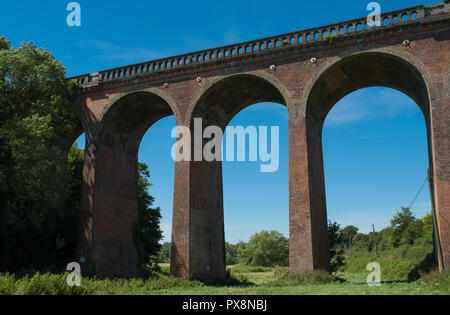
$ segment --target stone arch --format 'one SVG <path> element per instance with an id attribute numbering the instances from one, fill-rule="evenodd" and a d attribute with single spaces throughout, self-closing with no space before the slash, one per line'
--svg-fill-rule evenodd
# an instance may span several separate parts
<path id="1" fill-rule="evenodd" d="M 77 255 L 85 255 L 87 260 L 84 266 L 84 272 L 88 273 L 95 269 L 100 278 L 104 275 L 129 278 L 137 275 L 138 261 L 139 257 L 135 242 L 133 230 L 138 219 L 137 183 L 138 179 L 138 151 L 143 137 L 151 125 L 163 118 L 172 115 L 179 116 L 174 103 L 166 100 L 167 96 L 152 90 L 144 90 L 128 93 L 123 93 L 111 100 L 100 118 L 87 147 L 87 157 L 84 168 L 84 182 L 82 202 L 83 230 Z"/>
<path id="2" fill-rule="evenodd" d="M 308 185 L 311 216 L 317 218 L 311 223 L 313 234 L 326 231 L 326 204 L 322 140 L 322 133 L 323 125 L 328 114 L 335 104 L 346 95 L 363 88 L 377 86 L 389 87 L 405 94 L 415 101 L 423 113 L 427 128 L 430 168 L 432 170 L 433 152 L 431 133 L 431 106 L 438 95 L 428 70 L 412 55 L 395 49 L 386 49 L 382 48 L 360 52 L 351 51 L 334 58 L 320 68 L 318 72 L 310 81 L 305 88 L 302 103 L 303 116 L 305 120 L 305 135 L 307 151 L 309 181 Z M 318 247 L 316 260 L 320 265 L 324 265 L 327 258 L 326 252 L 325 240 L 317 240 L 313 246 Z"/>
<path id="3" fill-rule="evenodd" d="M 138 147 L 141 140 L 147 130 L 155 123 L 161 119 L 168 116 L 174 115 L 178 125 L 180 118 L 179 112 L 172 98 L 165 93 L 157 89 L 151 88 L 143 90 L 127 93 L 122 93 L 113 98 L 108 104 L 100 116 L 98 126 L 95 135 L 95 139 L 101 142 L 110 140 L 112 134 L 119 136 L 128 143 L 133 140 Z"/>
<path id="4" fill-rule="evenodd" d="M 76 115 L 78 119 L 77 123 L 71 133 L 66 135 L 62 140 L 61 138 L 59 144 L 61 148 L 67 155 L 75 141 L 87 130 L 87 124 L 84 116 L 81 110 L 83 99 L 78 98 L 74 100 L 72 106 L 74 107 Z"/>
<path id="5" fill-rule="evenodd" d="M 435 100 L 439 98 L 439 93 L 436 87 L 429 71 L 418 58 L 411 54 L 400 49 L 392 48 L 377 48 L 364 51 L 350 50 L 332 59 L 320 67 L 316 74 L 307 83 L 304 90 L 301 103 L 302 107 L 302 115 L 307 116 L 311 111 L 311 103 L 314 91 L 322 81 L 328 78 L 328 84 L 332 84 L 331 80 L 339 80 L 339 75 L 341 79 L 347 80 L 344 76 L 368 70 L 366 78 L 362 77 L 350 79 L 355 81 L 354 86 L 350 87 L 344 87 L 345 91 L 340 91 L 340 93 L 335 95 L 335 99 L 328 102 L 333 103 L 326 113 L 343 97 L 359 89 L 374 86 L 383 86 L 399 90 L 413 99 L 421 109 L 425 116 L 426 120 L 429 120 L 430 110 L 430 104 Z M 371 62 L 356 69 L 347 68 L 347 74 L 340 73 L 334 70 L 346 63 L 350 64 L 359 59 L 362 64 L 363 60 Z M 426 94 L 420 95 L 414 93 L 414 88 L 405 83 L 416 80 L 416 85 L 420 83 L 420 89 Z M 390 71 L 387 71 L 389 65 L 401 66 Z M 386 62 L 383 67 L 375 71 L 374 67 L 383 66 L 383 62 Z M 406 82 L 401 82 L 400 77 L 404 78 Z M 404 74 L 398 74 L 400 68 Z M 352 83 L 344 82 L 340 82 L 349 85 Z M 370 74 L 374 75 L 370 80 Z M 413 77 L 408 77 L 409 73 Z"/>
<path id="6" fill-rule="evenodd" d="M 78 99 L 71 104 L 76 110 L 76 116 L 77 120 L 73 129 L 69 132 L 65 134 L 61 137 L 57 139 L 58 143 L 55 143 L 59 150 L 51 150 L 51 157 L 62 167 L 68 163 L 69 154 L 76 140 L 83 134 L 86 129 L 86 125 L 80 110 L 79 109 L 80 100 Z M 56 194 L 58 197 L 53 200 L 53 204 L 58 210 L 61 218 L 65 218 L 66 214 L 66 203 L 68 199 L 66 192 L 67 181 L 63 175 L 59 179 L 61 183 L 58 187 Z"/>
<path id="7" fill-rule="evenodd" d="M 238 96 L 240 100 L 244 101 L 243 105 L 236 105 L 241 107 L 240 108 L 236 108 L 233 113 L 226 113 L 232 115 L 231 118 L 241 110 L 250 105 L 265 101 L 278 103 L 287 106 L 290 115 L 293 111 L 293 102 L 292 102 L 287 89 L 283 83 L 276 77 L 263 71 L 256 71 L 243 73 L 227 75 L 217 78 L 209 82 L 194 95 L 186 113 L 184 123 L 186 126 L 190 126 L 195 114 L 198 113 L 198 108 L 202 106 L 201 103 L 216 90 L 222 88 L 226 85 L 233 82 L 237 83 L 241 82 L 245 82 L 245 78 L 249 80 L 244 88 L 250 88 L 253 83 L 255 88 L 261 88 L 266 87 L 269 91 L 263 91 L 262 96 L 258 99 L 258 92 L 257 90 L 254 95 L 245 100 L 245 95 L 240 95 Z M 231 85 L 226 87 L 230 89 Z M 242 85 L 239 89 L 243 89 Z"/>
<path id="8" fill-rule="evenodd" d="M 178 189 L 181 197 L 187 196 L 188 205 L 182 203 L 183 198 L 175 199 L 173 227 L 171 271 L 173 275 L 188 278 L 211 279 L 225 277 L 225 247 L 224 226 L 222 161 L 203 161 L 177 162 L 176 175 L 180 177 L 179 183 L 180 187 L 188 174 L 188 181 L 183 187 Z M 291 103 L 287 91 L 281 83 L 271 75 L 260 72 L 227 75 L 208 82 L 193 98 L 186 115 L 183 125 L 195 129 L 192 123 L 195 118 L 203 118 L 203 128 L 213 125 L 224 129 L 235 115 L 248 106 L 262 102 L 276 102 L 289 107 Z M 189 227 L 186 229 L 186 220 L 189 220 Z M 186 246 L 186 239 L 190 240 Z"/>
<path id="9" fill-rule="evenodd" d="M 112 108 L 116 106 L 118 102 L 124 98 L 137 93 L 144 93 L 153 94 L 164 100 L 171 109 L 176 120 L 177 124 L 181 121 L 181 116 L 176 102 L 171 96 L 171 95 L 157 88 L 152 87 L 136 91 L 128 92 L 126 91 L 118 94 L 109 100 L 104 109 L 98 118 L 98 121 L 101 122 L 108 112 L 112 110 Z"/>

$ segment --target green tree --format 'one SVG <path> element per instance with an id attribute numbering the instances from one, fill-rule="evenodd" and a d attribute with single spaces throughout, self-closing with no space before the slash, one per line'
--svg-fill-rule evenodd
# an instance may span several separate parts
<path id="1" fill-rule="evenodd" d="M 434 245 L 434 241 L 433 237 L 434 229 L 433 217 L 432 214 L 429 214 L 422 219 L 422 224 L 423 228 L 422 235 L 419 239 L 416 240 L 416 243 L 423 244 L 423 245 L 432 246 Z"/>
<path id="2" fill-rule="evenodd" d="M 80 121 L 71 100 L 77 88 L 77 83 L 65 79 L 65 68 L 48 51 L 36 47 L 31 43 L 22 44 L 18 49 L 13 48 L 5 38 L 0 35 L 0 247 L 0 272 L 5 271 L 14 272 L 24 269 L 61 270 L 73 258 L 77 237 L 84 152 L 75 145 L 71 149 L 67 147 L 69 140 L 76 138 L 82 130 Z M 160 208 L 152 209 L 154 200 L 146 190 L 151 186 L 148 181 L 149 173 L 147 166 L 140 163 L 139 168 L 138 197 L 138 221 L 135 233 L 141 266 L 147 265 L 153 262 L 160 248 L 161 232 L 159 228 Z"/>
<path id="3" fill-rule="evenodd" d="M 138 253 L 139 266 L 141 270 L 145 270 L 148 267 L 158 262 L 158 254 L 161 249 L 161 244 L 159 243 L 162 238 L 162 232 L 159 227 L 161 217 L 160 208 L 152 208 L 155 199 L 148 193 L 148 190 L 151 185 L 148 179 L 150 178 L 150 173 L 147 165 L 143 163 L 139 163 L 138 168 L 139 173 L 138 182 L 138 221 L 135 226 L 134 233 L 135 242 Z"/>
<path id="4" fill-rule="evenodd" d="M 64 187 L 64 197 L 65 201 L 63 214 L 59 218 L 58 226 L 62 227 L 57 239 L 57 253 L 58 257 L 56 263 L 62 266 L 72 259 L 76 248 L 79 232 L 79 218 L 81 195 L 81 191 L 83 179 L 82 175 L 83 171 L 85 154 L 83 150 L 79 148 L 76 142 L 72 147 L 68 155 L 65 172 Z"/>
<path id="5" fill-rule="evenodd" d="M 432 214 L 428 214 L 428 215 L 424 217 L 422 221 L 423 221 L 423 228 L 424 232 L 431 232 L 432 234 L 434 227 L 433 218 Z"/>
<path id="6" fill-rule="evenodd" d="M 409 208 L 402 207 L 402 209 L 395 215 L 391 221 L 391 224 L 395 231 L 394 233 L 395 237 L 394 243 L 396 247 L 403 245 L 413 245 L 416 239 L 420 238 L 423 233 L 423 221 L 415 218 L 415 217 Z"/>
<path id="7" fill-rule="evenodd" d="M 370 244 L 369 236 L 363 233 L 359 233 L 354 237 L 353 242 L 354 240 L 354 249 L 358 251 L 368 251 L 369 249 L 369 242 Z"/>
<path id="8" fill-rule="evenodd" d="M 240 241 L 234 246 L 236 247 L 236 251 L 238 260 L 238 263 L 243 265 L 245 264 L 244 259 L 244 255 L 247 244 L 248 243 L 242 242 L 244 241 Z"/>
<path id="9" fill-rule="evenodd" d="M 246 244 L 244 248 L 241 247 L 240 257 L 243 264 L 247 265 L 256 266 L 272 267 L 277 266 L 287 266 L 289 263 L 289 253 L 288 240 L 280 233 L 276 231 L 264 231 L 252 235 L 250 241 Z"/>
<path id="10" fill-rule="evenodd" d="M 6 50 L 10 48 L 10 42 L 6 40 L 6 38 L 0 34 L 0 50 Z"/>
<path id="11" fill-rule="evenodd" d="M 353 242 L 353 239 L 357 234 L 359 230 L 357 227 L 353 226 L 348 226 L 343 229 L 342 228 L 341 235 L 342 241 L 345 247 L 348 247 L 352 246 Z"/>
<path id="12" fill-rule="evenodd" d="M 395 229 L 392 227 L 387 227 L 381 231 L 377 234 L 378 238 L 376 239 L 380 238 L 379 245 L 381 250 L 386 250 L 393 249 L 396 245 L 396 236 Z"/>
<path id="13" fill-rule="evenodd" d="M 343 251 L 344 244 L 340 226 L 338 223 L 330 221 L 328 225 L 328 235 L 330 251 L 330 259 L 331 271 L 337 271 L 341 267 L 345 265 L 344 250 Z"/>
<path id="14" fill-rule="evenodd" d="M 225 242 L 226 261 L 226 264 L 229 265 L 234 265 L 238 264 L 239 261 L 238 256 L 238 249 L 237 245 L 234 245 L 227 242 Z"/>
<path id="15" fill-rule="evenodd" d="M 12 271 L 24 268 L 47 268 L 57 262 L 62 248 L 67 249 L 64 239 L 64 226 L 61 222 L 61 210 L 57 201 L 62 199 L 66 170 L 66 155 L 64 145 L 81 125 L 71 100 L 77 84 L 65 79 L 65 69 L 48 51 L 36 47 L 31 43 L 23 44 L 17 49 L 12 48 L 4 37 L 0 37 L 0 191 L 1 197 L 0 220 L 0 270 Z"/>
<path id="16" fill-rule="evenodd" d="M 167 243 L 162 244 L 161 249 L 159 253 L 159 257 L 158 262 L 161 263 L 170 263 L 171 251 L 171 243 L 169 242 L 165 242 Z"/>

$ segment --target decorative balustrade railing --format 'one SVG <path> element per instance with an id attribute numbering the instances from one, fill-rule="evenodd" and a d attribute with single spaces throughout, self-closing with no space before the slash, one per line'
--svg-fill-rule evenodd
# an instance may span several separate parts
<path id="1" fill-rule="evenodd" d="M 338 37 L 358 34 L 391 27 L 398 25 L 417 23 L 428 14 L 433 14 L 428 11 L 426 6 L 422 5 L 381 14 L 381 21 L 378 25 L 370 26 L 367 22 L 367 17 L 347 21 L 320 27 L 274 36 L 262 39 L 244 42 L 232 45 L 209 49 L 186 54 L 116 68 L 99 72 L 94 74 L 90 74 L 74 77 L 80 85 L 91 85 L 116 80 L 130 78 L 136 78 L 147 74 L 167 72 L 171 70 L 180 69 L 202 64 L 222 61 L 250 55 L 256 55 L 283 48 L 302 45 L 306 45 L 314 42 L 331 40 Z"/>

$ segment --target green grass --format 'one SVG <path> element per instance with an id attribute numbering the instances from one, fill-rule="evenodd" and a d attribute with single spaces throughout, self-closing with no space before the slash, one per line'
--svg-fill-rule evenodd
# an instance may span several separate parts
<path id="1" fill-rule="evenodd" d="M 401 283 L 393 285 L 392 284 L 371 288 L 366 285 L 331 283 L 333 284 L 321 285 L 297 286 L 271 287 L 267 286 L 235 287 L 210 287 L 174 288 L 170 290 L 160 290 L 149 292 L 145 294 L 160 295 L 426 295 L 449 294 L 448 290 L 446 291 L 426 287 L 415 284 Z"/>
<path id="2" fill-rule="evenodd" d="M 17 279 L 13 275 L 5 274 L 0 275 L 0 295 L 115 295 L 138 294 L 145 294 L 149 292 L 165 290 L 176 288 L 183 289 L 193 288 L 194 287 L 199 288 L 203 286 L 203 283 L 196 281 L 189 281 L 178 279 L 162 274 L 155 274 L 150 278 L 146 280 L 140 279 L 125 280 L 121 279 L 110 280 L 82 279 L 82 283 L 81 287 L 69 287 L 66 282 L 67 274 L 56 275 L 52 274 L 40 274 L 38 273 L 31 277 L 27 276 Z"/>
<path id="3" fill-rule="evenodd" d="M 161 281 L 152 279 L 147 281 L 139 280 L 103 280 L 83 280 L 81 288 L 70 289 L 59 282 L 49 282 L 49 275 L 37 281 L 29 279 L 16 281 L 7 280 L 5 276 L 0 277 L 0 294 L 53 295 L 77 294 L 114 295 L 377 295 L 381 294 L 385 295 L 444 294 L 450 294 L 450 287 L 448 283 L 449 274 L 444 278 L 440 275 L 428 276 L 425 280 L 409 283 L 384 283 L 379 287 L 369 287 L 363 284 L 331 282 L 327 284 L 293 285 L 273 285 L 269 283 L 273 280 L 273 273 L 262 273 L 258 275 L 247 273 L 250 283 L 229 285 L 206 285 L 200 282 L 191 282 L 167 278 Z"/>
<path id="4" fill-rule="evenodd" d="M 43 275 L 37 274 L 32 277 L 25 277 L 21 279 L 16 279 L 10 275 L 0 275 L 0 294 L 31 295 L 131 295 L 413 295 L 450 294 L 450 270 L 442 274 L 434 272 L 425 275 L 416 282 L 398 282 L 384 283 L 379 287 L 370 287 L 361 282 L 357 283 L 350 281 L 342 283 L 323 273 L 311 273 L 286 279 L 284 275 L 280 276 L 274 275 L 278 272 L 272 269 L 272 271 L 240 273 L 241 279 L 236 279 L 232 272 L 231 279 L 213 284 L 208 284 L 197 281 L 188 281 L 172 278 L 166 275 L 158 274 L 147 280 L 138 279 L 130 280 L 91 280 L 83 279 L 81 288 L 69 288 L 65 283 L 65 275 Z"/>
<path id="5" fill-rule="evenodd" d="M 81 288 L 71 288 L 66 285 L 66 275 L 36 274 L 19 278 L 13 275 L 5 274 L 0 274 L 0 295 L 423 295 L 450 294 L 450 271 L 445 271 L 442 275 L 435 271 L 429 272 L 432 265 L 430 261 L 429 249 L 411 248 L 406 247 L 384 252 L 377 257 L 372 253 L 355 253 L 352 258 L 347 258 L 346 266 L 333 276 L 321 271 L 307 272 L 301 275 L 291 276 L 287 267 L 268 268 L 264 267 L 242 266 L 228 266 L 228 277 L 224 280 L 204 282 L 176 279 L 169 276 L 170 265 L 161 265 L 159 273 L 153 273 L 149 279 L 111 280 L 83 279 Z M 369 273 L 366 269 L 367 264 L 374 261 L 380 263 L 382 271 L 382 283 L 380 287 L 369 287 L 366 283 L 366 279 Z"/>
<path id="6" fill-rule="evenodd" d="M 433 265 L 433 261 L 432 248 L 428 247 L 401 247 L 393 250 L 380 252 L 378 256 L 373 252 L 357 252 L 351 258 L 347 257 L 345 267 L 341 269 L 338 275 L 342 278 L 353 283 L 365 283 L 368 273 L 366 266 L 372 262 L 380 263 L 382 276 L 382 281 L 387 282 L 413 282 L 420 278 L 422 274 L 431 272 Z"/>

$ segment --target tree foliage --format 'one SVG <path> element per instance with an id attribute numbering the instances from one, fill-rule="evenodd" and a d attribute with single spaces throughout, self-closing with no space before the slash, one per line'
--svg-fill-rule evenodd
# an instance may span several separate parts
<path id="1" fill-rule="evenodd" d="M 394 234 L 393 245 L 397 246 L 401 244 L 413 245 L 415 240 L 421 237 L 423 233 L 423 221 L 416 219 L 409 208 L 405 208 L 403 207 L 394 217 L 391 222 L 391 225 L 394 229 Z"/>
<path id="2" fill-rule="evenodd" d="M 359 229 L 357 227 L 350 225 L 341 230 L 341 236 L 343 244 L 346 248 L 352 246 L 354 237 L 358 234 Z"/>
<path id="3" fill-rule="evenodd" d="M 155 199 L 148 193 L 148 190 L 151 185 L 148 179 L 150 178 L 150 173 L 147 165 L 143 163 L 139 163 L 138 168 L 139 173 L 138 180 L 138 221 L 135 226 L 134 235 L 139 261 L 139 267 L 143 270 L 159 260 L 157 256 L 161 249 L 161 245 L 159 242 L 162 238 L 162 232 L 159 227 L 161 217 L 160 208 L 152 208 Z"/>
<path id="4" fill-rule="evenodd" d="M 334 222 L 329 222 L 328 227 L 328 234 L 330 250 L 330 260 L 332 272 L 340 270 L 347 264 L 347 257 L 346 252 L 352 247 L 352 252 L 357 253 L 375 252 L 375 238 L 379 251 L 387 251 L 400 248 L 400 251 L 409 252 L 419 251 L 420 252 L 428 252 L 432 249 L 433 241 L 432 235 L 433 231 L 433 220 L 431 215 L 428 215 L 422 219 L 416 219 L 410 209 L 403 208 L 393 217 L 391 226 L 375 233 L 372 232 L 368 234 L 360 233 L 357 227 L 353 226 L 348 226 L 342 229 L 338 223 Z M 237 264 L 244 265 L 271 267 L 279 265 L 284 266 L 288 265 L 289 256 L 288 241 L 281 233 L 274 231 L 271 232 L 263 231 L 253 235 L 248 243 L 240 242 L 236 245 L 225 243 L 225 248 L 227 265 L 233 265 Z"/>
<path id="5" fill-rule="evenodd" d="M 394 216 L 391 221 L 391 226 L 388 227 L 374 234 L 372 232 L 368 234 L 358 233 L 353 238 L 353 249 L 356 251 L 375 251 L 375 238 L 377 243 L 379 250 L 389 250 L 401 247 L 408 246 L 410 247 L 416 245 L 433 246 L 433 224 L 432 215 L 430 214 L 421 219 L 417 219 L 409 208 L 402 207 Z M 347 229 L 346 227 L 343 231 Z"/>
<path id="6" fill-rule="evenodd" d="M 275 266 L 287 266 L 289 263 L 289 253 L 288 240 L 280 233 L 276 231 L 263 231 L 253 235 L 248 243 L 241 251 L 240 253 L 243 264 L 254 266 L 274 267 Z"/>
<path id="7" fill-rule="evenodd" d="M 15 270 L 25 268 L 41 268 L 56 264 L 67 241 L 63 237 L 65 224 L 62 224 L 61 206 L 58 202 L 64 194 L 64 187 L 67 171 L 65 161 L 67 153 L 63 151 L 61 139 L 65 140 L 72 135 L 79 126 L 79 121 L 71 101 L 75 87 L 74 83 L 65 79 L 65 68 L 47 51 L 36 47 L 31 43 L 22 44 L 18 49 L 11 47 L 4 37 L 0 37 L 0 198 L 0 253 L 0 270 Z"/>
<path id="8" fill-rule="evenodd" d="M 70 149 L 67 145 L 81 133 L 80 121 L 71 100 L 77 87 L 76 83 L 65 79 L 65 68 L 48 51 L 36 47 L 31 43 L 24 43 L 17 49 L 13 48 L 5 38 L 0 35 L 0 247 L 0 272 L 4 271 L 13 272 L 25 269 L 62 270 L 73 258 L 77 241 L 84 152 L 75 145 Z M 160 208 L 152 209 L 154 200 L 146 190 L 151 186 L 148 181 L 149 173 L 147 165 L 139 164 L 138 200 L 139 222 L 137 223 L 135 233 L 141 266 L 151 263 L 160 248 L 161 232 L 159 228 Z"/>
<path id="9" fill-rule="evenodd" d="M 345 245 L 344 239 L 342 234 L 342 230 L 339 224 L 335 222 L 329 222 L 328 227 L 328 234 L 330 253 L 330 263 L 332 272 L 336 271 L 345 264 L 344 252 L 343 248 Z"/>
<path id="10" fill-rule="evenodd" d="M 226 260 L 226 264 L 230 266 L 231 265 L 235 265 L 239 263 L 239 249 L 243 243 L 244 242 L 241 242 L 236 245 L 231 244 L 227 242 L 225 242 L 225 248 Z"/>
<path id="11" fill-rule="evenodd" d="M 159 253 L 158 263 L 170 263 L 171 253 L 171 243 L 169 242 L 165 242 L 167 243 L 162 244 Z"/>

